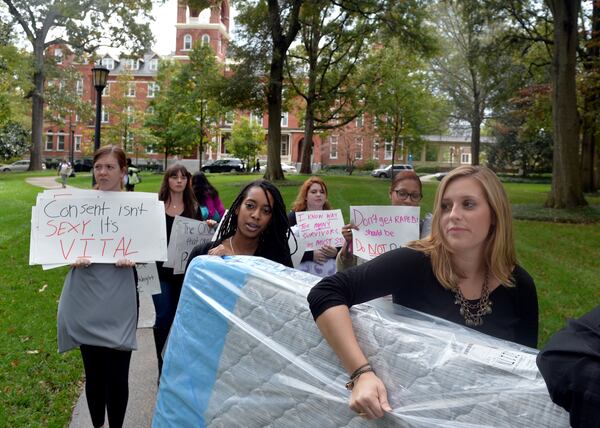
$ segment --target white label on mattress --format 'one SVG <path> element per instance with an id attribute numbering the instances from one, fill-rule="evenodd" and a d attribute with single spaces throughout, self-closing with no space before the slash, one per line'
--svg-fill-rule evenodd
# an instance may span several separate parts
<path id="1" fill-rule="evenodd" d="M 462 352 L 465 357 L 471 360 L 513 373 L 529 379 L 535 379 L 537 375 L 538 371 L 536 364 L 536 356 L 529 354 L 513 351 L 499 349 L 470 343 L 466 346 Z"/>

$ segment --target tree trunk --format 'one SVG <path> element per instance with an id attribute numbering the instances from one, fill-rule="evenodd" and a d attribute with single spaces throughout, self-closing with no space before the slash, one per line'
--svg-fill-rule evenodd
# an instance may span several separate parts
<path id="1" fill-rule="evenodd" d="M 305 174 L 312 174 L 311 161 L 311 156 L 313 143 L 314 127 L 314 118 L 312 108 L 312 106 L 307 106 L 306 116 L 305 121 L 305 126 L 304 139 L 302 147 L 301 160 L 302 164 L 301 165 L 300 173 Z"/>
<path id="2" fill-rule="evenodd" d="M 481 105 L 480 92 L 476 73 L 472 68 L 471 72 L 473 85 L 473 107 L 471 121 L 471 139 L 470 143 L 471 153 L 471 165 L 480 165 L 480 145 L 481 127 L 482 117 L 480 112 L 481 110 Z M 458 158 L 459 166 L 462 160 L 463 159 Z"/>
<path id="3" fill-rule="evenodd" d="M 277 57 L 282 58 L 278 54 L 277 50 L 274 46 L 270 74 L 270 79 L 267 96 L 269 120 L 268 127 L 268 162 L 264 178 L 270 180 L 281 180 L 285 178 L 281 167 L 281 116 L 282 94 L 283 68 L 283 61 Z"/>
<path id="4" fill-rule="evenodd" d="M 30 170 L 42 170 L 42 161 L 41 157 L 42 149 L 42 141 L 44 113 L 44 85 L 45 81 L 44 64 L 44 43 L 36 40 L 34 44 L 34 91 L 32 97 L 32 117 L 31 121 L 32 131 L 31 136 L 32 140 L 31 143 Z"/>
<path id="5" fill-rule="evenodd" d="M 580 1 L 562 0 L 545 0 L 553 13 L 554 21 L 554 48 L 552 64 L 552 77 L 553 83 L 552 106 L 554 138 L 553 161 L 553 173 L 551 190 L 545 203 L 545 207 L 558 208 L 573 208 L 587 205 L 582 189 L 580 169 L 579 140 L 579 119 L 577 110 L 576 87 L 576 50 L 578 43 L 577 20 Z"/>
<path id="6" fill-rule="evenodd" d="M 592 87 L 587 90 L 584 96 L 583 112 L 584 118 L 582 122 L 583 129 L 582 132 L 581 163 L 582 187 L 584 192 L 594 192 L 597 188 L 596 177 L 597 175 L 595 170 L 597 166 L 595 165 L 597 140 L 593 117 L 597 115 L 597 111 L 600 99 L 597 95 L 597 85 L 590 83 Z M 594 70 L 599 67 L 600 53 L 600 4 L 597 0 L 593 2 L 593 12 L 591 26 L 591 36 L 588 42 L 587 57 L 584 63 L 584 68 L 589 75 L 595 75 Z"/>

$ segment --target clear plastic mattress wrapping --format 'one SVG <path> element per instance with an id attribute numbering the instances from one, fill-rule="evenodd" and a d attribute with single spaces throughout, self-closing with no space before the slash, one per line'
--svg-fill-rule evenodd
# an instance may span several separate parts
<path id="1" fill-rule="evenodd" d="M 392 411 L 379 420 L 366 421 L 348 408 L 349 391 L 344 388 L 348 377 L 337 357 L 319 332 L 309 311 L 306 295 L 319 278 L 260 258 L 201 256 L 192 261 L 186 275 L 177 311 L 166 349 L 153 423 L 153 427 L 357 427 L 369 426 L 386 427 L 568 427 L 568 414 L 551 402 L 543 380 L 535 364 L 536 350 L 491 337 L 452 323 L 396 305 L 385 299 L 351 307 L 351 315 L 359 343 L 377 374 L 386 384 Z"/>

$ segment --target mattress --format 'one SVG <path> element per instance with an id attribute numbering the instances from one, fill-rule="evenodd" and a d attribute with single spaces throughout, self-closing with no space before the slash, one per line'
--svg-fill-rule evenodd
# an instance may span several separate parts
<path id="1" fill-rule="evenodd" d="M 352 307 L 350 312 L 359 343 L 378 375 L 386 385 L 392 411 L 377 421 L 366 421 L 348 408 L 349 391 L 344 388 L 348 377 L 337 358 L 316 327 L 306 301 L 306 295 L 319 278 L 260 258 L 203 256 L 193 259 L 186 274 L 178 308 L 166 349 L 152 427 L 361 427 L 366 425 L 384 427 L 568 427 L 568 413 L 551 402 L 545 384 L 535 365 L 536 350 L 494 338 L 458 325 L 396 305 L 384 299 Z"/>

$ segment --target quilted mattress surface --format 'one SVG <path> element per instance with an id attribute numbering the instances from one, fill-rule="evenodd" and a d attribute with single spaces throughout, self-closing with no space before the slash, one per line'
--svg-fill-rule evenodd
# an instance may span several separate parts
<path id="1" fill-rule="evenodd" d="M 153 423 L 153 427 L 360 427 L 364 426 L 405 427 L 569 427 L 567 413 L 552 403 L 535 364 L 536 350 L 493 338 L 449 322 L 396 305 L 385 299 L 353 307 L 350 311 L 359 342 L 378 375 L 385 382 L 393 411 L 378 421 L 365 421 L 350 410 L 347 403 L 350 394 L 344 387 L 348 377 L 337 358 L 316 327 L 306 301 L 306 295 L 319 278 L 260 258 L 202 256 L 193 260 L 187 272 L 176 316 L 166 349 Z"/>

